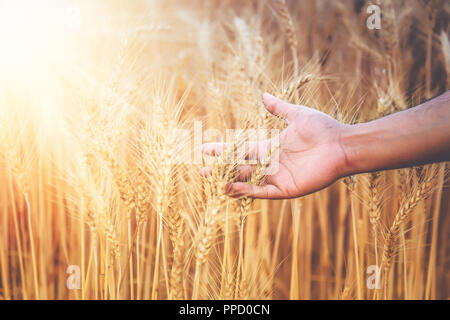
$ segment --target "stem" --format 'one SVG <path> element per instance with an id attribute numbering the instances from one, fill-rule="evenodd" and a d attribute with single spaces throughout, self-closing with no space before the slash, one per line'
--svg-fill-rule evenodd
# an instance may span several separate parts
<path id="1" fill-rule="evenodd" d="M 226 216 L 225 221 L 225 231 L 224 248 L 222 260 L 221 273 L 221 277 L 220 296 L 223 297 L 224 293 L 225 281 L 226 281 L 228 266 L 228 261 L 229 243 L 229 219 L 228 202 L 227 204 Z"/>
<path id="2" fill-rule="evenodd" d="M 291 269 L 290 288 L 290 300 L 299 300 L 298 281 L 298 247 L 299 231 L 300 215 L 300 211 L 299 200 L 293 200 L 294 206 L 293 218 L 294 222 L 292 228 L 293 226 L 293 230 L 292 261 Z"/>
<path id="3" fill-rule="evenodd" d="M 130 245 L 127 258 L 127 263 L 126 263 L 124 271 L 119 282 L 119 290 L 122 285 L 124 278 L 124 274 L 126 273 L 128 266 L 129 268 L 131 258 L 132 250 L 132 248 L 135 243 L 137 238 L 139 226 L 135 231 L 134 233 L 132 243 L 131 241 Z M 132 282 L 132 279 L 131 280 Z"/>
<path id="4" fill-rule="evenodd" d="M 352 224 L 354 248 L 355 259 L 355 263 L 357 276 L 357 283 L 358 291 L 357 289 L 358 296 L 358 300 L 362 300 L 361 283 L 361 273 L 359 261 L 359 254 L 357 238 L 356 223 L 356 218 L 354 210 L 354 197 L 355 196 L 351 195 L 351 204 Z"/>
<path id="5" fill-rule="evenodd" d="M 137 289 L 136 298 L 139 300 L 141 297 L 141 292 L 142 288 L 141 283 L 141 273 L 140 268 L 141 261 L 140 246 L 140 240 L 141 236 L 140 227 L 138 227 L 138 229 L 136 241 L 136 273 L 137 285 Z"/>
<path id="6" fill-rule="evenodd" d="M 31 222 L 31 208 L 28 194 L 25 194 L 25 200 L 27 209 L 28 229 L 30 241 L 30 245 L 32 260 L 33 277 L 34 281 L 35 298 L 39 300 L 39 290 L 38 277 L 36 260 L 36 256 L 35 252 L 33 232 Z"/>
<path id="7" fill-rule="evenodd" d="M 19 260 L 19 267 L 21 276 L 22 296 L 24 300 L 28 300 L 28 292 L 26 284 L 24 268 L 23 257 L 22 241 L 21 240 L 18 222 L 17 215 L 17 210 L 15 201 L 14 196 L 13 188 L 11 179 L 10 175 L 8 179 L 9 184 L 10 194 L 12 206 L 13 214 L 13 220 L 16 239 L 17 243 Z"/>
<path id="8" fill-rule="evenodd" d="M 88 262 L 86 273 L 86 276 L 85 281 L 83 285 L 83 287 L 87 289 L 87 286 L 89 282 L 90 272 L 92 264 L 92 262 L 94 254 L 94 247 L 95 246 L 91 245 L 90 250 Z M 87 297 L 83 296 L 83 300 L 84 299 Z"/>
<path id="9" fill-rule="evenodd" d="M 157 299 L 157 293 L 159 281 L 159 267 L 160 253 L 162 233 L 162 220 L 160 216 L 158 214 L 158 222 L 159 226 L 158 229 L 156 254 L 155 261 L 155 265 L 153 281 L 152 290 L 152 299 L 155 300 Z"/>
<path id="10" fill-rule="evenodd" d="M 429 20 L 430 25 L 427 31 L 426 53 L 425 69 L 426 73 L 426 90 L 425 94 L 427 100 L 431 98 L 431 68 L 432 64 L 431 62 L 433 34 L 434 19 Z"/>
<path id="11" fill-rule="evenodd" d="M 131 221 L 132 220 L 128 219 L 128 231 L 127 229 L 128 235 L 129 249 L 129 253 L 128 262 L 130 266 L 129 277 L 130 275 L 130 299 L 133 300 L 134 300 L 134 285 L 133 266 L 133 259 L 131 253 L 132 244 L 131 225 Z M 119 289 L 120 287 L 120 281 L 119 283 Z"/>
<path id="12" fill-rule="evenodd" d="M 193 289 L 192 300 L 198 300 L 198 294 L 200 282 L 200 272 L 201 264 L 198 260 L 196 263 L 194 279 Z"/>
<path id="13" fill-rule="evenodd" d="M 297 50 L 295 47 L 291 46 L 291 51 L 294 64 L 294 73 L 295 77 L 298 77 L 299 73 L 299 63 L 298 59 Z"/>
<path id="14" fill-rule="evenodd" d="M 441 206 L 442 188 L 444 181 L 444 165 L 441 165 L 439 169 L 438 188 L 435 196 L 436 198 L 433 210 L 433 223 L 432 228 L 430 256 L 429 258 L 427 279 L 426 286 L 426 299 L 435 299 L 434 293 L 435 281 L 436 269 L 435 271 L 436 263 L 437 247 L 438 237 L 439 215 Z"/>
<path id="15" fill-rule="evenodd" d="M 243 234 L 244 230 L 245 218 L 241 217 L 240 229 L 239 234 L 239 254 L 238 258 L 237 275 L 236 280 L 235 295 L 235 299 L 239 299 L 239 282 L 241 281 L 242 275 L 242 268 L 243 254 L 244 238 Z"/>

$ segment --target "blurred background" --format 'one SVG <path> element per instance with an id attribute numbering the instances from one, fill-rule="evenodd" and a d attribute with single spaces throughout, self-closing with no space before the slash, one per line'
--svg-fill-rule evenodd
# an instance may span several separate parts
<path id="1" fill-rule="evenodd" d="M 199 175 L 200 165 L 175 162 L 176 155 L 197 151 L 193 137 L 180 137 L 174 132 L 181 128 L 193 133 L 195 121 L 201 121 L 204 129 L 284 129 L 285 123 L 265 113 L 260 96 L 266 91 L 292 103 L 307 105 L 327 113 L 341 121 L 351 124 L 370 120 L 414 106 L 450 89 L 449 1 L 279 0 L 237 1 L 166 0 L 50 1 L 2 0 L 0 10 L 0 299 L 449 299 L 450 277 L 448 164 L 441 164 L 349 177 L 320 192 L 299 199 L 278 201 L 227 198 L 223 194 L 224 183 L 233 178 L 233 165 L 224 165 L 213 159 L 202 159 L 216 166 L 213 178 L 205 179 Z M 380 29 L 367 27 L 369 18 L 380 19 Z"/>

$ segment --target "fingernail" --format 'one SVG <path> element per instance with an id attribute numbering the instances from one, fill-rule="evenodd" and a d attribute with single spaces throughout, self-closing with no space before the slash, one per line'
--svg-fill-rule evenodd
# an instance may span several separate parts
<path id="1" fill-rule="evenodd" d="M 265 92 L 263 95 L 263 98 L 268 99 L 276 99 L 276 97 L 275 97 L 269 93 Z"/>
<path id="2" fill-rule="evenodd" d="M 272 104 L 279 99 L 276 98 L 276 97 L 266 92 L 263 95 L 263 102 L 266 106 L 270 104 Z"/>

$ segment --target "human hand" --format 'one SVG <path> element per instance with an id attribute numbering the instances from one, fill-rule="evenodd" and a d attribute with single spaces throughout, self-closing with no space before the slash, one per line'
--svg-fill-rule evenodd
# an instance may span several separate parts
<path id="1" fill-rule="evenodd" d="M 340 141 L 341 134 L 350 127 L 321 112 L 304 106 L 290 104 L 265 93 L 263 97 L 264 104 L 269 112 L 286 120 L 288 124 L 287 128 L 280 133 L 278 140 L 280 145 L 278 161 L 278 170 L 267 177 L 262 185 L 258 186 L 245 182 L 252 173 L 252 167 L 246 165 L 239 167 L 238 181 L 231 183 L 226 191 L 233 196 L 248 196 L 256 198 L 277 199 L 294 198 L 312 193 L 328 186 L 346 173 L 346 157 Z M 264 154 L 259 151 L 270 149 L 271 140 L 260 141 L 247 143 L 248 157 L 264 158 Z M 202 151 L 209 155 L 218 155 L 224 148 L 224 143 L 209 143 L 203 145 Z M 204 169 L 204 174 L 208 169 Z"/>

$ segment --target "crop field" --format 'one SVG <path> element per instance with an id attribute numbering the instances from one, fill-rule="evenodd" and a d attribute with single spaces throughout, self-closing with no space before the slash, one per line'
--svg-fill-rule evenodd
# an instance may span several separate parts
<path id="1" fill-rule="evenodd" d="M 377 1 L 353 0 L 248 0 L 24 1 L 0 1 L 0 276 L 0 299 L 423 299 L 450 299 L 450 198 L 447 163 L 349 176 L 318 192 L 291 200 L 265 200 L 227 196 L 226 189 L 244 159 L 237 150 L 248 140 L 276 136 L 287 124 L 266 111 L 261 99 L 264 91 L 293 104 L 306 105 L 349 125 L 368 121 L 415 106 L 450 89 L 450 5 L 448 1 L 392 0 Z M 271 157 L 263 161 L 252 161 L 251 184 L 263 184 Z M 229 147 L 216 157 L 202 154 L 202 143 L 225 140 Z M 211 168 L 210 175 L 201 174 L 204 166 Z M 378 7 L 381 20 L 375 20 Z"/>

